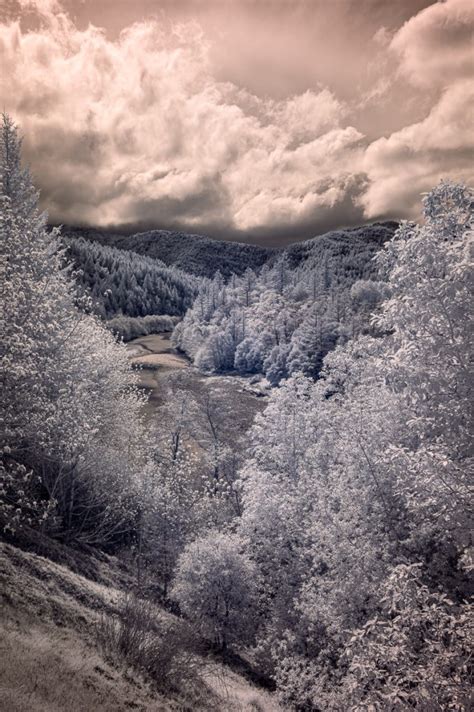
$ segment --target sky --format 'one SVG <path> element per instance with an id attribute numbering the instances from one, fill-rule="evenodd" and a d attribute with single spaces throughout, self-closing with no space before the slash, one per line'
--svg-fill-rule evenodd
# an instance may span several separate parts
<path id="1" fill-rule="evenodd" d="M 393 218 L 420 219 L 421 196 L 443 178 L 474 184 L 474 2 L 467 0 L 233 0 L 0 0 L 0 105 L 16 121 L 24 137 L 23 150 L 51 222 L 135 230 L 153 227 L 206 234 L 218 238 L 278 245 L 319 234 L 330 229 Z"/>

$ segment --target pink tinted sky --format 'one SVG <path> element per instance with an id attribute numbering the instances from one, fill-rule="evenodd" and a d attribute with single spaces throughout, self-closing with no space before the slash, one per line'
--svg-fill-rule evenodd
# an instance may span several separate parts
<path id="1" fill-rule="evenodd" d="M 0 8 L 0 101 L 25 133 L 24 149 L 52 221 L 101 226 L 159 226 L 274 244 L 309 236 L 333 227 L 361 223 L 387 217 L 419 217 L 420 196 L 443 177 L 473 182 L 473 62 L 474 3 L 470 0 L 450 0 L 433 3 L 421 0 L 111 0 L 4 0 Z"/>

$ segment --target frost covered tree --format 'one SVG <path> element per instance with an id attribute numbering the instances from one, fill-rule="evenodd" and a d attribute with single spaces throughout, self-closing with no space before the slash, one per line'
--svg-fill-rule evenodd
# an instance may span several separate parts
<path id="1" fill-rule="evenodd" d="M 471 513 L 467 487 L 472 466 L 471 440 L 472 336 L 472 191 L 463 186 L 442 183 L 425 199 L 425 225 L 404 224 L 378 259 L 387 281 L 384 300 L 374 318 L 375 337 L 364 334 L 329 353 L 318 382 L 298 376 L 288 379 L 272 396 L 264 415 L 257 420 L 250 436 L 250 458 L 242 472 L 243 510 L 240 528 L 263 581 L 258 591 L 263 613 L 258 632 L 259 648 L 274 664 L 274 674 L 284 702 L 290 709 L 327 710 L 390 709 L 468 709 L 467 682 L 469 673 L 467 596 Z"/>
<path id="2" fill-rule="evenodd" d="M 470 645 L 474 623 L 471 610 L 467 603 L 457 606 L 442 592 L 430 590 L 420 578 L 420 566 L 401 564 L 394 568 L 381 588 L 379 609 L 374 617 L 353 633 L 345 653 L 345 661 L 349 666 L 343 694 L 351 708 L 368 708 L 388 710 L 411 709 L 438 712 L 448 709 L 469 710 L 471 703 L 472 688 L 469 683 Z"/>
<path id="3" fill-rule="evenodd" d="M 333 349 L 338 341 L 340 334 L 339 322 L 330 318 L 325 309 L 325 304 L 315 303 L 304 315 L 301 322 L 292 335 L 288 358 L 288 373 L 301 372 L 308 376 L 316 378 L 321 369 L 324 356 Z"/>
<path id="4" fill-rule="evenodd" d="M 384 302 L 381 315 L 375 320 L 378 327 L 394 331 L 390 341 L 390 377 L 396 390 L 405 393 L 409 402 L 411 443 L 396 453 L 400 460 L 400 470 L 405 472 L 403 483 L 404 495 L 422 522 L 437 522 L 461 542 L 468 543 L 464 536 L 468 525 L 465 514 L 470 511 L 469 481 L 472 470 L 473 386 L 472 355 L 474 351 L 472 305 L 474 286 L 473 252 L 474 202 L 473 191 L 464 186 L 443 182 L 424 199 L 425 224 L 421 226 L 405 223 L 379 260 L 389 272 L 390 298 Z"/>
<path id="5" fill-rule="evenodd" d="M 56 253 L 58 246 L 56 234 L 48 237 L 45 230 L 45 219 L 37 209 L 37 194 L 32 185 L 28 171 L 21 167 L 21 144 L 14 125 L 8 116 L 3 116 L 0 145 L 1 195 L 2 297 L 4 332 L 2 347 L 3 384 L 2 395 L 2 410 L 4 414 L 3 448 L 4 488 L 5 506 L 12 514 L 15 502 L 23 506 L 17 507 L 17 515 L 21 515 L 26 503 L 24 497 L 18 497 L 18 488 L 12 473 L 19 468 L 30 471 L 33 492 L 38 490 L 31 466 L 35 464 L 47 468 L 49 459 L 59 457 L 57 435 L 72 426 L 72 421 L 58 418 L 68 391 L 62 392 L 57 366 L 63 351 L 59 346 L 77 326 L 77 321 L 66 308 L 69 298 L 67 277 L 61 270 Z M 35 506 L 32 506 L 29 518 L 34 517 Z"/>
<path id="6" fill-rule="evenodd" d="M 263 367 L 262 348 L 261 342 L 253 337 L 247 337 L 240 342 L 235 351 L 234 362 L 235 369 L 241 374 L 252 373 L 257 373 L 261 372 Z"/>
<path id="7" fill-rule="evenodd" d="M 205 495 L 203 486 L 198 474 L 199 460 L 185 443 L 175 450 L 176 440 L 168 456 L 163 457 L 163 453 L 157 449 L 155 459 L 147 464 L 143 474 L 144 488 L 144 505 L 141 520 L 141 544 L 137 559 L 141 579 L 144 574 L 151 573 L 153 580 L 160 584 L 163 597 L 168 598 L 170 585 L 177 560 L 187 543 L 203 529 L 200 503 Z"/>
<path id="8" fill-rule="evenodd" d="M 352 312 L 351 334 L 352 338 L 360 333 L 368 333 L 374 335 L 381 334 L 375 327 L 374 321 L 371 317 L 379 311 L 380 304 L 389 297 L 389 288 L 386 282 L 371 280 L 358 280 L 352 286 L 350 292 Z"/>

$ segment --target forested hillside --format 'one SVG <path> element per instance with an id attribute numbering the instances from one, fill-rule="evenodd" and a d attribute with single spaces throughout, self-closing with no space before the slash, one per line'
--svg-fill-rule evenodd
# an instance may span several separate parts
<path id="1" fill-rule="evenodd" d="M 277 251 L 269 248 L 248 244 L 216 240 L 200 235 L 162 230 L 155 230 L 129 235 L 123 235 L 86 228 L 73 228 L 66 226 L 62 230 L 65 235 L 73 237 L 83 237 L 88 240 L 130 251 L 159 260 L 170 266 L 198 276 L 211 277 L 219 270 L 226 278 L 233 274 L 241 274 L 248 267 L 258 269 Z"/>
<path id="2" fill-rule="evenodd" d="M 200 235 L 157 230 L 129 235 L 125 235 L 84 227 L 64 226 L 61 230 L 62 236 L 76 240 L 81 238 L 87 241 L 132 252 L 149 257 L 188 273 L 213 278 L 218 271 L 227 279 L 233 274 L 239 276 L 248 268 L 259 271 L 264 264 L 272 265 L 285 253 L 288 258 L 289 267 L 294 268 L 309 260 L 313 262 L 319 258 L 320 244 L 337 243 L 337 251 L 342 254 L 344 250 L 352 253 L 359 245 L 363 251 L 368 246 L 372 246 L 376 249 L 392 236 L 399 224 L 391 221 L 354 228 L 339 229 L 303 242 L 295 243 L 286 248 L 269 248 L 248 244 L 216 240 Z"/>
<path id="3" fill-rule="evenodd" d="M 185 273 L 174 267 L 167 267 L 162 261 L 142 256 L 130 251 L 117 249 L 79 238 L 62 237 L 62 243 L 66 249 L 66 258 L 73 264 L 75 280 L 83 293 L 91 297 L 94 312 L 103 318 L 110 319 L 120 314 L 132 317 L 144 317 L 148 315 L 183 315 L 191 305 L 197 292 L 199 281 L 196 277 Z"/>
<path id="4" fill-rule="evenodd" d="M 331 231 L 325 234 L 288 246 L 284 250 L 290 268 L 304 267 L 311 269 L 317 267 L 319 262 L 327 255 L 332 257 L 336 269 L 339 273 L 343 269 L 348 273 L 356 269 L 367 260 L 369 254 L 375 254 L 388 240 L 392 238 L 400 223 L 391 221 L 377 222 L 355 228 L 347 228 Z M 338 260 L 344 263 L 344 267 L 340 267 L 336 264 Z"/>
<path id="5" fill-rule="evenodd" d="M 228 638 L 250 641 L 258 664 L 276 680 L 279 696 L 286 710 L 470 710 L 471 634 L 470 573 L 472 572 L 472 299 L 473 295 L 472 234 L 474 192 L 464 187 L 441 182 L 424 200 L 426 225 L 404 224 L 377 257 L 378 276 L 384 279 L 384 297 L 365 332 L 360 332 L 324 358 L 319 380 L 303 375 L 302 369 L 273 390 L 263 415 L 257 415 L 237 485 L 241 488 L 242 514 L 219 536 L 207 533 L 188 545 L 179 560 L 173 593 L 186 611 L 200 611 L 204 626 L 218 625 Z M 264 303 L 254 342 L 268 324 L 275 323 L 275 340 L 282 337 L 286 322 L 277 320 L 285 309 L 284 266 L 269 273 L 274 281 L 266 303 L 264 293 L 252 304 L 252 291 L 260 282 L 251 275 L 234 286 L 239 296 L 239 315 L 246 307 L 245 294 L 249 294 L 252 309 Z M 250 606 L 255 615 L 247 616 L 243 610 L 226 631 L 227 617 L 216 621 L 207 595 L 231 578 L 234 612 Z"/>
<path id="6" fill-rule="evenodd" d="M 373 333 L 375 329 L 369 317 L 388 291 L 373 257 L 393 235 L 397 224 L 385 223 L 347 231 L 338 231 L 292 246 L 279 254 L 278 258 L 258 271 L 247 268 L 242 276 L 233 275 L 226 283 L 219 272 L 212 281 L 203 283 L 195 302 L 175 331 L 173 337 L 175 345 L 187 354 L 201 370 L 211 372 L 237 371 L 242 374 L 263 373 L 273 386 L 296 371 L 315 377 L 320 370 L 324 356 L 333 348 L 362 333 Z"/>

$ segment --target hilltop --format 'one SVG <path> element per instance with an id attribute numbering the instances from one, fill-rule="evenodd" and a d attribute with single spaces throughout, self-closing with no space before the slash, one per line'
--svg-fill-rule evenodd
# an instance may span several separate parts
<path id="1" fill-rule="evenodd" d="M 248 267 L 259 268 L 279 250 L 254 245 L 213 239 L 202 235 L 163 230 L 155 230 L 129 235 L 122 235 L 92 228 L 64 226 L 61 231 L 64 236 L 77 238 L 82 236 L 85 240 L 97 242 L 107 246 L 134 252 L 151 258 L 158 259 L 165 264 L 198 276 L 211 277 L 219 270 L 226 278 L 233 274 L 240 274 Z"/>
<path id="2" fill-rule="evenodd" d="M 127 251 L 158 260 L 166 265 L 198 276 L 211 277 L 219 270 L 226 279 L 232 274 L 241 275 L 248 268 L 257 270 L 267 263 L 271 265 L 285 253 L 291 267 L 298 267 L 309 260 L 313 261 L 321 247 L 347 251 L 351 246 L 363 248 L 370 244 L 377 248 L 392 237 L 399 224 L 394 221 L 384 221 L 354 228 L 342 228 L 299 242 L 294 243 L 284 248 L 273 248 L 237 242 L 218 240 L 202 235 L 163 230 L 154 230 L 128 235 L 87 227 L 63 226 L 62 233 L 65 237 L 78 238 Z"/>

